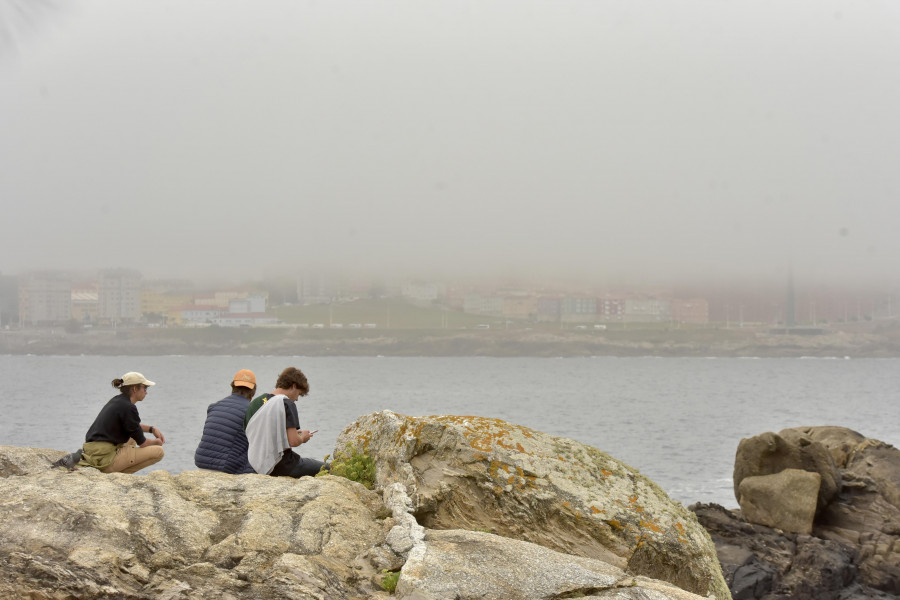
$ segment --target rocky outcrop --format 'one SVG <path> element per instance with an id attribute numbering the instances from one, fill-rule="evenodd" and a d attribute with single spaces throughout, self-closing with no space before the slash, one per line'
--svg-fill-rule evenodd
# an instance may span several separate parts
<path id="1" fill-rule="evenodd" d="M 835 466 L 838 492 L 816 513 L 809 536 L 766 526 L 771 523 L 752 510 L 730 511 L 714 505 L 696 505 L 691 508 L 711 534 L 734 598 L 775 600 L 785 598 L 826 600 L 831 599 L 894 598 L 900 595 L 900 450 L 842 427 L 803 427 L 755 437 L 754 444 L 741 443 L 735 470 L 735 481 L 743 497 L 750 476 L 738 483 L 739 461 L 749 464 L 778 464 L 772 457 L 786 447 L 794 448 L 785 455 L 800 453 L 798 449 L 815 447 L 816 461 L 807 462 L 813 478 L 821 472 L 816 465 L 831 462 Z M 780 504 L 788 506 L 798 498 L 790 489 L 782 489 L 781 496 L 770 500 L 769 505 Z M 752 447 L 759 449 L 758 457 L 747 451 Z M 828 461 L 821 460 L 822 452 L 828 453 Z M 749 508 L 752 502 L 742 501 L 741 506 Z M 811 502 L 811 491 L 806 490 L 807 502 Z"/>
<path id="2" fill-rule="evenodd" d="M 622 600 L 656 598 L 655 592 L 666 598 L 685 600 L 701 597 L 663 582 L 627 575 L 620 569 L 603 562 L 556 552 L 537 545 L 479 532 L 456 530 L 430 530 L 425 537 L 428 550 L 410 559 L 404 568 L 398 587 L 399 594 L 424 600 L 455 599 L 482 599 L 523 600 L 531 598 L 604 598 Z"/>
<path id="3" fill-rule="evenodd" d="M 376 458 L 376 485 L 385 488 L 400 483 L 412 501 L 411 508 L 419 523 L 431 530 L 461 529 L 486 531 L 540 545 L 558 552 L 604 561 L 631 574 L 662 580 L 697 594 L 727 598 L 729 594 L 709 536 L 691 513 L 672 500 L 654 483 L 629 466 L 592 447 L 493 419 L 454 416 L 410 417 L 386 411 L 361 417 L 338 437 L 337 448 L 364 450 Z"/>
<path id="4" fill-rule="evenodd" d="M 368 599 L 392 597 L 379 586 L 386 570 L 401 573 L 394 597 L 408 600 L 553 599 L 572 597 L 671 600 L 698 600 L 702 597 L 662 581 L 640 577 L 602 561 L 564 554 L 540 546 L 483 532 L 428 530 L 413 515 L 415 504 L 402 484 L 386 485 L 379 493 L 337 476 L 299 479 L 193 471 L 173 475 L 161 470 L 142 475 L 103 474 L 89 467 L 72 471 L 50 466 L 62 451 L 0 447 L 0 598 L 213 599 Z"/>
<path id="5" fill-rule="evenodd" d="M 821 479 L 820 474 L 796 469 L 786 469 L 776 474 L 746 477 L 740 484 L 741 507 L 745 517 L 748 521 L 796 533 L 811 533 L 813 525 Z"/>
<path id="6" fill-rule="evenodd" d="M 778 434 L 767 432 L 757 436 L 740 440 L 736 454 L 733 479 L 734 483 L 735 498 L 742 507 L 740 488 L 741 482 L 747 477 L 778 474 L 786 469 L 795 469 L 818 473 L 821 479 L 818 495 L 817 510 L 821 510 L 840 492 L 841 478 L 827 447 L 796 430 L 784 430 Z"/>

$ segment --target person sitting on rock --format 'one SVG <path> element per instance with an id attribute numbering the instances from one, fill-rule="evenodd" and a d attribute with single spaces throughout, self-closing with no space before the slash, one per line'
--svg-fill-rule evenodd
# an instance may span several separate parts
<path id="1" fill-rule="evenodd" d="M 232 395 L 210 405 L 207 410 L 207 415 L 201 439 L 195 453 L 194 461 L 197 468 L 219 471 L 231 474 L 255 473 L 248 460 L 248 441 L 244 429 L 244 419 L 251 400 L 256 390 L 256 378 L 253 372 L 244 368 L 235 374 L 231 383 Z"/>
<path id="2" fill-rule="evenodd" d="M 300 430 L 299 419 L 296 403 L 300 397 L 309 394 L 309 384 L 305 375 L 298 368 L 288 367 L 278 377 L 275 390 L 270 394 L 262 394 L 250 403 L 245 416 L 245 428 L 248 441 L 248 460 L 257 473 L 298 478 L 304 476 L 314 476 L 324 466 L 327 470 L 330 466 L 316 459 L 303 458 L 291 449 L 311 440 L 316 431 Z"/>
<path id="3" fill-rule="evenodd" d="M 164 435 L 156 426 L 141 424 L 136 404 L 145 399 L 148 389 L 156 383 L 146 379 L 141 373 L 130 372 L 112 381 L 112 385 L 121 392 L 106 403 L 88 430 L 82 450 L 82 455 L 78 465 L 93 467 L 105 473 L 134 473 L 160 461 L 164 455 L 163 445 L 165 441 Z M 151 433 L 155 439 L 147 439 L 144 433 Z"/>

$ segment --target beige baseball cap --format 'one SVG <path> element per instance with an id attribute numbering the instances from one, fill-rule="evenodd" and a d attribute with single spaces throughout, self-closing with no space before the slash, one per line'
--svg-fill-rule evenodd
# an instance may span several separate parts
<path id="1" fill-rule="evenodd" d="M 234 376 L 232 384 L 235 386 L 241 386 L 253 389 L 256 387 L 256 378 L 254 373 L 247 369 L 241 369 Z"/>
<path id="2" fill-rule="evenodd" d="M 148 386 L 152 386 L 156 384 L 155 383 L 146 379 L 141 373 L 135 372 L 128 372 L 121 377 L 123 381 L 122 385 L 125 386 L 141 384 Z"/>

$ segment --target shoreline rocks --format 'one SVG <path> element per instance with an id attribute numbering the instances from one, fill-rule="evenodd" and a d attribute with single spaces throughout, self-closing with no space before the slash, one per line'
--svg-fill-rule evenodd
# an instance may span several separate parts
<path id="1" fill-rule="evenodd" d="M 403 485 L 412 502 L 411 508 L 419 523 L 432 530 L 455 529 L 484 530 L 510 538 L 530 542 L 565 554 L 601 560 L 631 573 L 669 582 L 695 594 L 727 597 L 728 593 L 710 538 L 692 514 L 636 470 L 593 447 L 498 420 L 472 416 L 412 417 L 385 411 L 361 417 L 338 436 L 337 449 L 365 451 L 376 458 L 376 486 Z"/>
<path id="2" fill-rule="evenodd" d="M 690 507 L 713 538 L 720 561 L 735 600 L 815 599 L 858 600 L 873 598 L 896 598 L 900 593 L 900 452 L 892 446 L 839 426 L 789 428 L 776 434 L 769 432 L 742 441 L 736 456 L 735 483 L 743 510 L 726 510 L 720 506 L 698 504 Z M 776 513 L 779 508 L 796 506 L 798 497 L 787 487 L 777 494 L 774 487 L 751 498 L 744 493 L 748 480 L 796 476 L 796 467 L 806 465 L 808 479 L 816 479 L 822 472 L 831 479 L 829 492 L 807 488 L 803 495 L 807 502 L 806 527 L 792 526 L 796 521 Z M 753 470 L 768 473 L 760 476 L 745 476 Z M 816 497 L 820 501 L 816 511 L 811 510 Z M 757 504 L 765 505 L 762 513 Z"/>
<path id="3" fill-rule="evenodd" d="M 70 471 L 49 466 L 63 451 L 0 446 L 0 597 L 144 599 L 362 599 L 397 598 L 409 600 L 548 600 L 568 597 L 671 600 L 730 599 L 708 535 L 679 504 L 666 516 L 642 496 L 618 509 L 624 526 L 617 543 L 632 542 L 632 554 L 643 557 L 639 563 L 609 551 L 613 563 L 466 527 L 434 526 L 426 505 L 439 511 L 441 498 L 431 492 L 461 483 L 459 474 L 441 465 L 444 458 L 419 447 L 413 461 L 417 467 L 429 464 L 427 479 L 432 488 L 412 487 L 384 477 L 376 491 L 335 475 L 297 479 L 191 470 L 176 475 L 157 470 L 144 475 L 104 474 L 86 467 Z M 641 536 L 637 527 L 652 528 L 647 522 L 675 527 L 684 521 L 686 545 L 705 541 L 704 555 L 685 565 L 684 553 L 668 556 L 665 536 Z M 655 562 L 664 571 L 676 567 L 702 583 L 722 583 L 715 593 L 697 595 L 670 582 L 639 575 L 653 570 Z M 551 514 L 558 532 L 571 543 L 592 537 L 579 529 L 590 518 L 574 507 Z M 601 463 L 617 470 L 603 477 L 623 479 L 619 485 L 656 494 L 653 484 L 603 456 Z M 600 452 L 565 440 L 558 443 L 562 463 L 591 461 Z M 589 467 L 585 464 L 545 473 L 549 480 L 559 476 L 575 501 L 580 481 L 566 479 Z M 539 522 L 547 516 L 520 498 L 516 514 L 526 523 Z M 393 597 L 380 586 L 386 572 L 401 573 Z M 376 456 L 376 463 L 383 474 L 396 471 L 395 455 Z M 472 498 L 467 510 L 473 515 L 484 509 Z M 481 480 L 485 499 L 496 492 Z M 519 482 L 524 488 L 530 474 L 523 470 Z M 556 503 L 556 499 L 534 496 L 533 501 Z M 434 445 L 431 449 L 450 452 L 449 446 Z"/>

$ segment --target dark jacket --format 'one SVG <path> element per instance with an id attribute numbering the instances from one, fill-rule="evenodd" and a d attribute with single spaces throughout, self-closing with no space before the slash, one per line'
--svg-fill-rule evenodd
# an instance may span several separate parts
<path id="1" fill-rule="evenodd" d="M 195 453 L 195 464 L 198 468 L 214 470 L 232 474 L 255 473 L 248 461 L 247 453 L 248 443 L 243 427 L 244 416 L 250 401 L 239 394 L 234 394 L 208 406 L 206 421 L 200 443 Z"/>
<path id="2" fill-rule="evenodd" d="M 85 442 L 106 442 L 118 445 L 126 443 L 132 437 L 138 446 L 147 441 L 140 426 L 140 417 L 137 409 L 126 394 L 119 394 L 108 401 L 104 406 L 89 429 L 85 438 Z"/>

